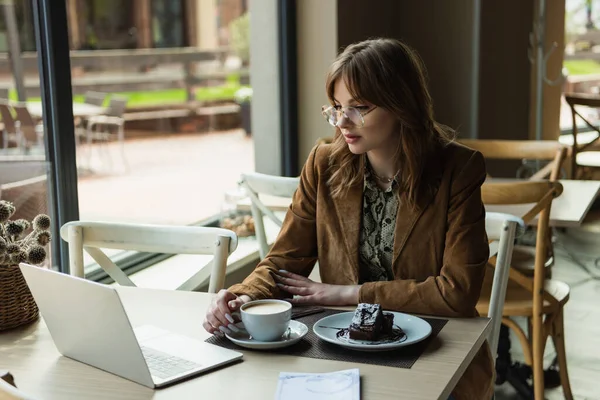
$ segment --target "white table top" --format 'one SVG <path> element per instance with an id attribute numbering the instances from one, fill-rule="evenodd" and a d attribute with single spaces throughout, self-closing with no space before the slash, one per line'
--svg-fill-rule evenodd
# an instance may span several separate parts
<path id="1" fill-rule="evenodd" d="M 0 333 L 0 370 L 5 369 L 14 375 L 17 386 L 26 393 L 46 400 L 70 398 L 85 399 L 185 399 L 189 398 L 262 400 L 274 398 L 279 372 L 328 372 L 358 367 L 360 371 L 362 400 L 399 398 L 445 400 L 483 342 L 490 326 L 488 318 L 471 318 L 466 319 L 451 319 L 411 369 L 385 367 L 248 351 L 243 349 L 244 361 L 205 374 L 160 390 L 153 390 L 62 356 L 57 352 L 43 320 L 23 328 Z M 203 340 L 208 337 L 201 324 L 205 310 L 212 296 L 204 293 L 135 288 L 120 288 L 124 305 L 134 326 L 150 323 L 156 326 Z"/>
<path id="2" fill-rule="evenodd" d="M 106 107 L 102 107 L 94 105 L 83 103 L 73 103 L 73 113 L 74 117 L 85 117 L 105 114 L 107 110 Z M 33 117 L 40 118 L 43 116 L 43 108 L 41 102 L 27 102 L 26 105 L 30 113 Z"/>
<path id="3" fill-rule="evenodd" d="M 563 193 L 552 202 L 550 219 L 549 224 L 553 227 L 577 227 L 581 225 L 590 208 L 600 192 L 600 181 L 566 180 L 559 181 L 563 186 Z M 521 217 L 532 207 L 532 204 L 526 205 L 486 205 L 486 211 L 495 212 L 501 212 L 515 215 Z M 535 225 L 537 218 L 531 222 Z M 505 181 L 500 179 L 496 181 Z"/>
<path id="4" fill-rule="evenodd" d="M 581 225 L 590 208 L 600 193 L 600 181 L 566 180 L 559 180 L 563 187 L 563 193 L 553 201 L 550 219 L 550 226 L 555 227 L 577 227 Z M 486 205 L 486 211 L 495 212 L 501 212 L 515 215 L 521 217 L 531 208 L 533 204 L 525 204 L 523 205 Z M 291 201 L 289 198 L 282 198 L 270 196 L 260 196 L 265 205 L 275 211 L 287 211 Z M 238 203 L 238 209 L 243 210 L 250 210 L 250 199 L 244 199 Z M 492 182 L 497 181 L 517 182 L 517 179 L 491 179 Z M 533 225 L 537 222 L 537 218 L 532 221 Z"/>

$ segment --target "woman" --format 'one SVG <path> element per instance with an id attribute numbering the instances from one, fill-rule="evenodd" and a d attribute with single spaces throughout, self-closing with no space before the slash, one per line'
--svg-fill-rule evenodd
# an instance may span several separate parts
<path id="1" fill-rule="evenodd" d="M 243 282 L 219 293 L 207 313 L 204 325 L 206 330 L 217 335 L 236 329 L 230 314 L 251 299 L 289 297 L 293 303 L 333 306 L 379 303 L 384 309 L 410 313 L 452 317 L 471 317 L 477 315 L 475 308 L 479 296 L 489 252 L 485 230 L 485 214 L 480 191 L 486 172 L 482 155 L 452 141 L 453 131 L 435 122 L 423 64 L 418 55 L 404 43 L 391 39 L 373 39 L 348 46 L 332 65 L 328 75 L 326 87 L 331 106 L 323 108 L 323 114 L 337 130 L 333 143 L 314 147 L 301 173 L 300 183 L 279 235 L 269 254 Z M 455 399 L 491 399 L 493 372 L 489 349 L 485 343 L 453 391 Z M 307 278 L 318 259 L 322 283 L 312 281 Z"/>

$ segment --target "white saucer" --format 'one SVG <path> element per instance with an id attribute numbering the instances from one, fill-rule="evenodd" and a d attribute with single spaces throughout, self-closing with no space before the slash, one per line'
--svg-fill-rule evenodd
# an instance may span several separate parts
<path id="1" fill-rule="evenodd" d="M 306 325 L 300 322 L 291 319 L 287 332 L 283 335 L 281 340 L 277 341 L 269 342 L 258 341 L 251 338 L 247 332 L 243 330 L 238 333 L 228 334 L 225 335 L 228 339 L 237 345 L 245 348 L 266 350 L 269 349 L 276 349 L 290 346 L 300 341 L 308 333 L 308 329 Z"/>

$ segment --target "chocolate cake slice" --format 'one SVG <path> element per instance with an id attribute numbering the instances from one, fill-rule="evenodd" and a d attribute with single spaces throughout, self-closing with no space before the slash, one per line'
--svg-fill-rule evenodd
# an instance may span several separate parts
<path id="1" fill-rule="evenodd" d="M 361 340 L 374 341 L 378 339 L 381 333 L 384 321 L 384 317 L 380 304 L 359 303 L 354 313 L 352 321 L 348 329 L 350 339 Z"/>
<path id="2" fill-rule="evenodd" d="M 384 335 L 390 335 L 393 333 L 393 329 L 394 315 L 391 313 L 384 312 L 383 315 L 382 331 L 380 332 Z"/>

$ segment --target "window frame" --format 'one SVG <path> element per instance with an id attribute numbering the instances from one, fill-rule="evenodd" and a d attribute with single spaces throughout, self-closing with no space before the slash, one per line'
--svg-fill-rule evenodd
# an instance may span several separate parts
<path id="1" fill-rule="evenodd" d="M 66 1 L 42 0 L 32 0 L 34 27 L 40 75 L 40 87 L 44 112 L 43 121 L 45 128 L 46 159 L 49 164 L 49 210 L 53 218 L 52 231 L 53 236 L 52 247 L 53 260 L 58 270 L 64 273 L 70 273 L 69 263 L 68 244 L 60 238 L 60 227 L 68 222 L 79 220 L 78 191 L 75 138 L 72 107 L 73 99 L 71 81 L 70 54 L 67 9 Z M 283 175 L 295 177 L 298 173 L 298 138 L 296 4 L 296 0 L 283 0 L 278 3 L 277 13 L 278 17 L 277 30 L 279 49 L 278 65 L 280 80 L 279 99 L 283 105 L 280 110 L 282 147 L 281 160 Z M 172 255 L 146 253 L 133 253 L 117 260 L 116 264 L 128 275 L 166 259 Z M 111 280 L 103 270 L 94 268 L 85 275 L 90 279 L 105 282 Z M 201 226 L 217 226 L 221 215 L 217 214 L 197 224 Z"/>

